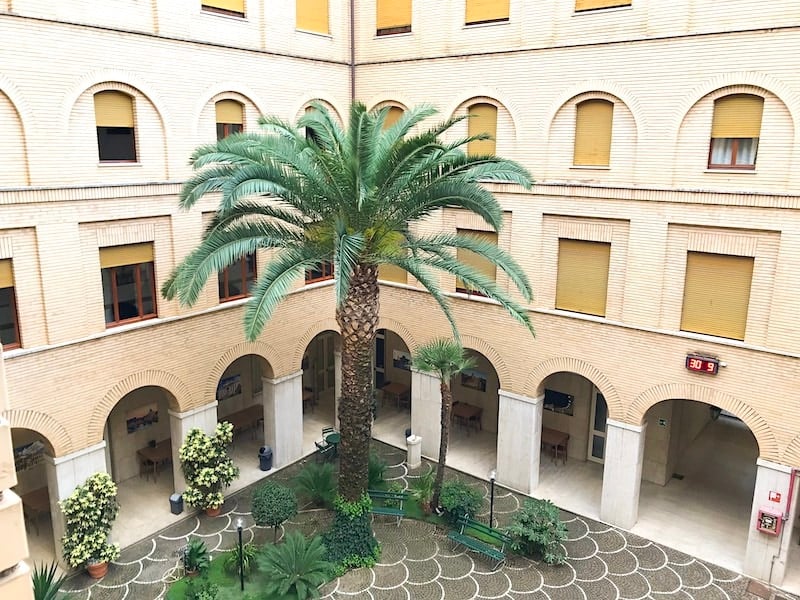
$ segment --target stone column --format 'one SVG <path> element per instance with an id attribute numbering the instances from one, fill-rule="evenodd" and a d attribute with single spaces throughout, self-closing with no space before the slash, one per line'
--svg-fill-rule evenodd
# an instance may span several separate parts
<path id="1" fill-rule="evenodd" d="M 218 421 L 217 414 L 218 401 L 215 401 L 206 405 L 183 412 L 169 410 L 173 465 L 173 472 L 174 488 L 176 492 L 181 493 L 185 490 L 186 484 L 182 473 L 179 456 L 179 449 L 183 444 L 189 431 L 194 428 L 198 428 L 209 435 L 214 435 Z"/>
<path id="2" fill-rule="evenodd" d="M 439 378 L 412 368 L 411 403 L 412 410 L 411 421 L 412 434 L 422 437 L 421 451 L 422 455 L 438 462 L 439 445 L 441 434 L 441 391 Z"/>
<path id="3" fill-rule="evenodd" d="M 538 485 L 539 475 L 543 400 L 544 396 L 533 398 L 520 395 L 500 389 L 498 391 L 499 403 L 497 446 L 497 483 L 529 495 Z"/>
<path id="4" fill-rule="evenodd" d="M 637 522 L 646 424 L 641 426 L 608 419 L 607 424 L 605 458 L 600 515 L 600 520 L 624 529 L 630 529 Z"/>
<path id="5" fill-rule="evenodd" d="M 342 382 L 342 378 L 341 374 L 342 368 L 342 354 L 340 346 L 340 338 L 337 338 L 335 342 L 334 357 L 334 371 L 335 375 L 334 384 L 334 420 L 335 428 L 339 431 L 339 400 L 341 396 Z"/>
<path id="6" fill-rule="evenodd" d="M 271 446 L 273 453 L 273 467 L 282 467 L 300 458 L 303 452 L 302 374 L 302 370 L 276 379 L 262 378 L 264 385 L 263 395 L 264 401 L 264 434 L 265 444 Z"/>
<path id="7" fill-rule="evenodd" d="M 791 541 L 792 526 L 797 504 L 796 500 L 797 488 L 793 492 L 792 506 L 788 505 L 792 480 L 792 467 L 758 458 L 757 463 L 757 471 L 744 564 L 744 573 L 752 577 L 766 581 L 776 586 L 782 583 L 787 564 L 789 548 Z M 778 535 L 772 535 L 756 530 L 757 514 L 762 510 L 785 515 L 781 523 L 781 529 L 787 529 Z"/>

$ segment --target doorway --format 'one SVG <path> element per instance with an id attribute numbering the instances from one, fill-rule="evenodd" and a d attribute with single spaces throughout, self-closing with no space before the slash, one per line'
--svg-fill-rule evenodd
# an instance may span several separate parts
<path id="1" fill-rule="evenodd" d="M 589 439 L 587 459 L 594 462 L 602 464 L 604 463 L 608 411 L 606 402 L 603 395 L 595 388 L 591 405 Z"/>

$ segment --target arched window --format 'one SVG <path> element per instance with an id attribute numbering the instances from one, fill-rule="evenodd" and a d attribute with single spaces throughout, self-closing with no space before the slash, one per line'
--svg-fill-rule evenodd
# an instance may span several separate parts
<path id="1" fill-rule="evenodd" d="M 485 133 L 489 135 L 492 139 L 471 141 L 468 145 L 468 153 L 471 155 L 482 155 L 495 154 L 496 149 L 497 107 L 487 103 L 478 103 L 470 106 L 468 110 L 469 117 L 468 122 L 468 132 L 469 136 L 479 135 Z"/>
<path id="2" fill-rule="evenodd" d="M 383 127 L 386 129 L 390 127 L 396 123 L 404 113 L 403 109 L 397 106 L 390 106 L 387 114 L 384 121 Z"/>
<path id="3" fill-rule="evenodd" d="M 239 133 L 243 131 L 243 120 L 244 108 L 242 104 L 234 100 L 222 100 L 215 103 L 217 140 L 219 140 L 235 133 Z"/>
<path id="4" fill-rule="evenodd" d="M 137 158 L 136 153 L 133 97 L 122 92 L 110 90 L 98 92 L 94 96 L 94 102 L 99 158 L 100 162 L 136 162 Z"/>
<path id="5" fill-rule="evenodd" d="M 754 169 L 760 133 L 764 99 L 759 96 L 748 94 L 733 94 L 715 100 L 708 164 L 708 168 L 743 169 Z"/>
<path id="6" fill-rule="evenodd" d="M 610 163 L 610 156 L 613 116 L 613 102 L 601 99 L 588 99 L 577 104 L 576 113 L 575 138 L 573 164 L 577 166 L 600 166 L 607 167 Z"/>

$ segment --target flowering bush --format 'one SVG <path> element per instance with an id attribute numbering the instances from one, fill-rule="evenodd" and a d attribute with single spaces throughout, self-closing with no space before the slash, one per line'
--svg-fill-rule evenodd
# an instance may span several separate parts
<path id="1" fill-rule="evenodd" d="M 88 478 L 84 484 L 77 487 L 70 496 L 59 503 L 65 519 L 65 532 L 62 538 L 64 558 L 74 568 L 86 563 L 109 562 L 115 560 L 120 554 L 119 544 L 109 544 L 108 538 L 113 522 L 118 513 L 119 507 L 116 500 L 117 486 L 107 473 L 96 473 Z"/>
<path id="2" fill-rule="evenodd" d="M 188 505 L 201 509 L 220 507 L 224 501 L 223 489 L 227 488 L 240 473 L 227 452 L 227 446 L 231 443 L 233 435 L 233 425 L 227 422 L 217 423 L 215 435 L 211 436 L 196 428 L 189 431 L 185 440 L 179 451 L 181 466 L 187 485 L 183 498 Z"/>

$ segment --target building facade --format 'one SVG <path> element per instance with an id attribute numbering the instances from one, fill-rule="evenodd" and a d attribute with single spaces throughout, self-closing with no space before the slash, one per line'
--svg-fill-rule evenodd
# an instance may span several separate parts
<path id="1" fill-rule="evenodd" d="M 315 100 L 345 117 L 352 97 L 396 113 L 424 101 L 439 107 L 441 117 L 471 115 L 453 135 L 486 131 L 494 137 L 470 151 L 493 151 L 528 166 L 537 181 L 531 192 L 487 181 L 504 208 L 504 228 L 496 235 L 482 220 L 448 209 L 417 225 L 419 231 L 461 231 L 493 240 L 517 260 L 532 280 L 535 339 L 494 304 L 445 279 L 464 342 L 479 361 L 474 372 L 456 382 L 456 399 L 478 408 L 476 435 L 487 435 L 500 484 L 539 496 L 552 463 L 585 466 L 591 492 L 584 509 L 607 523 L 637 531 L 654 499 L 678 486 L 686 455 L 725 423 L 743 442 L 724 433 L 701 458 L 730 458 L 719 493 L 738 497 L 744 509 L 715 517 L 729 522 L 737 547 L 730 566 L 780 586 L 800 567 L 790 556 L 796 467 L 800 467 L 800 406 L 795 393 L 800 372 L 800 330 L 794 320 L 800 283 L 800 95 L 798 6 L 791 0 L 718 3 L 702 0 L 397 1 L 119 0 L 99 6 L 85 1 L 0 0 L 0 230 L 0 319 L 7 395 L 3 427 L 10 429 L 18 482 L 1 524 L 19 521 L 21 498 L 46 488 L 54 539 L 60 536 L 57 502 L 93 471 L 108 470 L 119 482 L 142 476 L 136 448 L 170 440 L 173 456 L 188 429 L 242 413 L 250 403 L 263 407 L 264 435 L 279 467 L 303 455 L 304 395 L 337 388 L 338 362 L 335 337 L 336 325 L 327 272 L 299 283 L 255 343 L 244 342 L 241 322 L 247 287 L 268 257 L 258 254 L 228 268 L 191 309 L 160 297 L 159 290 L 174 266 L 196 245 L 216 205 L 211 197 L 187 213 L 176 202 L 194 148 L 236 131 L 254 131 L 261 113 L 296 119 Z M 404 354 L 449 328 L 432 300 L 405 274 L 382 271 L 380 343 L 376 353 L 376 376 L 408 386 L 412 430 L 423 437 L 423 455 L 437 455 L 436 387 L 425 375 L 405 369 Z M 711 493 L 715 484 L 688 471 L 689 492 Z M 550 431 L 568 434 L 567 441 L 547 445 Z M 182 480 L 174 459 L 172 487 L 180 491 Z M 500 272 L 496 281 L 504 290 L 513 288 Z"/>

